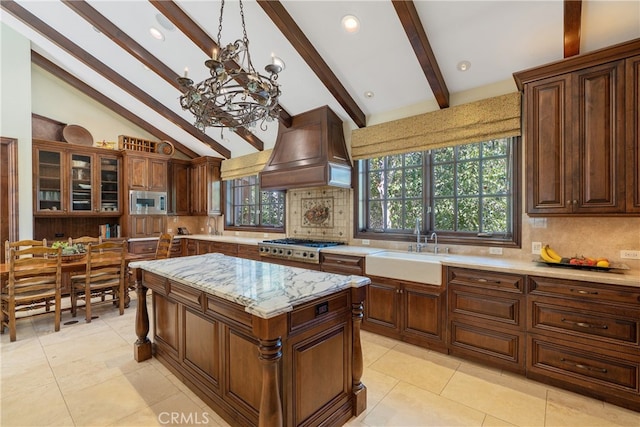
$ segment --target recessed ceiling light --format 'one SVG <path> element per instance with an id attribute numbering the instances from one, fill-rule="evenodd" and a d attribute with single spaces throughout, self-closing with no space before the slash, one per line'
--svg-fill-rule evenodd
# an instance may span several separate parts
<path id="1" fill-rule="evenodd" d="M 152 37 L 158 40 L 164 41 L 165 38 L 162 32 L 154 27 L 150 27 L 149 31 Z"/>
<path id="2" fill-rule="evenodd" d="M 171 21 L 161 13 L 157 13 L 159 14 L 156 14 L 156 20 L 159 24 L 161 26 L 167 30 L 170 31 L 174 31 L 175 27 Z"/>
<path id="3" fill-rule="evenodd" d="M 458 63 L 456 68 L 460 71 L 464 72 L 468 70 L 471 66 L 471 64 L 469 61 L 463 60 Z"/>
<path id="4" fill-rule="evenodd" d="M 342 18 L 342 19 L 341 23 L 344 30 L 349 33 L 356 33 L 359 31 L 360 25 L 359 21 L 357 17 L 353 15 L 347 15 Z"/>
<path id="5" fill-rule="evenodd" d="M 374 92 L 370 91 L 366 91 L 365 93 L 364 91 L 364 96 L 367 98 L 373 98 L 375 96 Z"/>

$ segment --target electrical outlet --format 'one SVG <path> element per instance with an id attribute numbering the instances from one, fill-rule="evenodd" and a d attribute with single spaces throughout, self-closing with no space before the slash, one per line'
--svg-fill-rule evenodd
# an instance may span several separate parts
<path id="1" fill-rule="evenodd" d="M 640 259 L 640 251 L 636 250 L 621 250 L 620 253 L 620 257 L 624 259 Z"/>
<path id="2" fill-rule="evenodd" d="M 540 254 L 540 253 L 542 246 L 541 242 L 532 242 L 531 251 L 532 254 Z"/>
<path id="3" fill-rule="evenodd" d="M 489 249 L 489 253 L 491 254 L 498 255 L 502 255 L 503 253 L 503 249 L 500 247 L 490 247 Z"/>
<path id="4" fill-rule="evenodd" d="M 363 239 L 362 241 L 362 245 L 368 245 L 370 244 L 370 240 L 368 239 Z"/>

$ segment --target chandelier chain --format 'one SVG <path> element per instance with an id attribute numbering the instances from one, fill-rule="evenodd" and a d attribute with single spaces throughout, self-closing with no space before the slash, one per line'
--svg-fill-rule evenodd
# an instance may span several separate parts
<path id="1" fill-rule="evenodd" d="M 219 18 L 219 24 L 218 28 L 217 39 L 218 49 L 222 48 L 221 47 L 221 41 L 222 25 L 224 9 L 224 4 L 225 4 L 224 0 L 222 0 L 221 3 L 220 13 Z"/>

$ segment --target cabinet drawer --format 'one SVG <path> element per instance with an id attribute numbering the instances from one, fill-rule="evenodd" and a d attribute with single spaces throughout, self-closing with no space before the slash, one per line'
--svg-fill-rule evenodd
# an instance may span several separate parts
<path id="1" fill-rule="evenodd" d="M 591 310 L 575 307 L 576 303 L 565 301 L 560 306 L 554 298 L 532 297 L 530 307 L 530 330 L 536 330 L 541 333 L 548 331 L 571 335 L 578 338 L 585 338 L 585 344 L 597 340 L 603 343 L 608 343 L 618 349 L 622 346 L 637 352 L 640 345 L 640 311 L 627 309 L 609 310 L 605 305 L 604 310 Z"/>
<path id="2" fill-rule="evenodd" d="M 449 267 L 447 270 L 448 283 L 455 283 L 478 287 L 485 289 L 494 289 L 502 291 L 518 293 L 522 294 L 524 290 L 524 276 L 504 273 L 499 273 L 488 271 L 477 270 Z"/>
<path id="3" fill-rule="evenodd" d="M 524 306 L 523 308 L 524 297 L 504 292 L 488 290 L 479 290 L 473 287 L 454 284 L 450 284 L 448 289 L 449 301 L 449 311 L 451 318 L 471 318 L 487 320 L 504 326 L 515 327 L 519 329 L 524 329 Z"/>
<path id="4" fill-rule="evenodd" d="M 528 337 L 528 360 L 527 372 L 536 375 L 542 375 L 579 386 L 586 387 L 596 390 L 604 386 L 608 388 L 608 392 L 618 392 L 622 391 L 635 393 L 639 392 L 640 357 L 636 356 L 627 358 L 623 355 L 614 351 L 607 351 L 598 349 L 596 354 L 593 346 L 568 345 L 566 341 L 537 336 L 530 333 Z"/>
<path id="5" fill-rule="evenodd" d="M 335 316 L 345 312 L 345 310 L 350 309 L 349 297 L 347 292 L 342 292 L 332 297 L 319 299 L 294 309 L 289 315 L 290 323 L 290 331 L 294 332 L 300 329 L 318 324 L 327 322 L 327 318 L 335 318 Z"/>
<path id="6" fill-rule="evenodd" d="M 533 276 L 528 276 L 528 283 L 529 294 L 536 295 L 543 295 L 561 297 L 571 297 L 581 301 L 592 301 L 596 303 L 608 302 L 615 303 L 625 303 L 634 305 L 637 307 L 640 302 L 640 290 L 632 289 L 634 288 L 588 282 L 575 281 Z"/>
<path id="7" fill-rule="evenodd" d="M 151 255 L 155 256 L 157 245 L 157 240 L 150 240 L 148 241 L 141 241 L 129 242 L 129 252 L 140 255 Z"/>
<path id="8" fill-rule="evenodd" d="M 364 259 L 363 257 L 321 253 L 321 265 L 322 271 L 333 272 L 339 274 L 344 274 L 363 275 L 364 269 L 363 270 Z"/>
<path id="9" fill-rule="evenodd" d="M 506 367 L 513 370 L 520 371 L 524 371 L 524 352 L 525 344 L 524 339 L 525 333 L 517 331 L 512 332 L 479 327 L 462 322 L 452 321 L 450 324 L 450 349 L 452 354 L 460 354 L 474 357 L 490 364 Z"/>
<path id="10" fill-rule="evenodd" d="M 198 308 L 203 311 L 204 298 L 204 294 L 203 292 L 193 288 L 179 284 L 173 281 L 169 280 L 168 292 L 168 296 L 176 300 L 181 302 L 187 306 L 192 307 Z"/>

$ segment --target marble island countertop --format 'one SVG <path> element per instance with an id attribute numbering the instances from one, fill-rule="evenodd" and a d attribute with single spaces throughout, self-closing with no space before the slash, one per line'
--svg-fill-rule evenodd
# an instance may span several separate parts
<path id="1" fill-rule="evenodd" d="M 292 310 L 294 306 L 347 288 L 364 286 L 371 282 L 368 278 L 360 276 L 349 276 L 327 273 L 227 256 L 217 253 L 174 258 L 152 261 L 140 261 L 130 263 L 130 267 L 143 269 L 207 293 L 239 304 L 245 307 L 245 311 L 260 317 L 267 319 Z"/>

